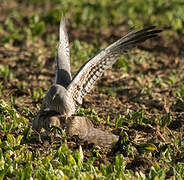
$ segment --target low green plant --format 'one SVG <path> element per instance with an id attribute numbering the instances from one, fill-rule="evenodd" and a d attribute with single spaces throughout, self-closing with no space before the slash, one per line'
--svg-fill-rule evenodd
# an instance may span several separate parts
<path id="1" fill-rule="evenodd" d="M 9 65 L 6 65 L 0 64 L 0 78 L 2 78 L 4 80 L 12 80 L 14 78 L 14 74 L 10 68 Z"/>
<path id="2" fill-rule="evenodd" d="M 92 120 L 96 121 L 96 122 L 100 123 L 103 119 L 99 117 L 97 113 L 96 113 L 94 109 L 89 109 L 79 108 L 77 111 L 76 115 L 83 116 L 85 116 L 91 119 Z"/>
<path id="3" fill-rule="evenodd" d="M 43 98 L 45 94 L 46 93 L 44 93 L 42 88 L 37 88 L 33 90 L 33 100 L 36 101 L 43 99 Z"/>

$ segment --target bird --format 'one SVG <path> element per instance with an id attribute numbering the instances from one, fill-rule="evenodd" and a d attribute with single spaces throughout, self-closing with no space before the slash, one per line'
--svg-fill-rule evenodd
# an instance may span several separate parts
<path id="1" fill-rule="evenodd" d="M 139 44 L 147 40 L 158 36 L 158 35 L 162 30 L 156 28 L 156 26 L 152 26 L 144 28 L 138 31 L 133 30 L 110 45 L 100 51 L 84 63 L 72 79 L 71 72 L 70 61 L 69 40 L 67 32 L 65 18 L 63 14 L 60 21 L 59 32 L 59 43 L 55 59 L 56 65 L 56 71 L 54 81 L 45 96 L 43 102 L 45 108 L 49 111 L 54 111 L 58 113 L 67 120 L 67 118 L 75 114 L 77 110 L 83 102 L 85 95 L 90 92 L 94 85 L 102 76 L 106 70 L 110 68 L 122 55 L 124 55 L 134 48 Z"/>

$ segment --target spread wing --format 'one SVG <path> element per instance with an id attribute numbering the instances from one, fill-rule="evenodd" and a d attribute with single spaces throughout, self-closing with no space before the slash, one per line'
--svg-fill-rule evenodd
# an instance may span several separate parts
<path id="1" fill-rule="evenodd" d="M 73 79 L 71 83 L 68 87 L 68 94 L 74 101 L 76 105 L 82 104 L 82 101 L 84 97 L 92 88 L 95 83 L 103 74 L 103 73 L 115 63 L 119 57 L 126 53 L 133 48 L 138 44 L 145 41 L 146 40 L 154 37 L 158 35 L 157 34 L 161 32 L 161 30 L 156 30 L 154 26 L 151 27 L 147 28 L 146 28 L 136 32 L 133 31 L 129 33 L 128 34 L 112 44 L 106 48 L 102 50 L 93 57 L 86 62 L 80 69 Z"/>
<path id="2" fill-rule="evenodd" d="M 56 57 L 55 59 L 56 63 L 57 70 L 56 71 L 54 83 L 59 84 L 65 87 L 67 87 L 71 81 L 70 61 L 69 44 L 68 35 L 67 33 L 65 19 L 63 14 L 60 22 L 59 35 L 59 44 Z"/>

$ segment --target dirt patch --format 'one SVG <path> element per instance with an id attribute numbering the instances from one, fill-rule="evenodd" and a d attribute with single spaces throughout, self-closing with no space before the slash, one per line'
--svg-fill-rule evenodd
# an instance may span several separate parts
<path id="1" fill-rule="evenodd" d="M 150 58 L 148 58 L 142 63 L 136 63 L 133 57 L 128 58 L 131 63 L 131 67 L 129 71 L 125 71 L 115 65 L 112 70 L 107 71 L 89 95 L 85 97 L 82 107 L 93 109 L 102 120 L 100 123 L 94 120 L 92 120 L 95 127 L 104 130 L 111 131 L 121 137 L 123 131 L 125 140 L 120 146 L 114 150 L 110 149 L 102 150 L 90 144 L 83 144 L 84 153 L 86 158 L 93 156 L 99 157 L 95 164 L 114 162 L 115 155 L 122 153 L 127 159 L 127 164 L 126 168 L 135 171 L 144 171 L 147 173 L 152 165 L 163 156 L 160 152 L 164 151 L 164 146 L 170 146 L 170 148 L 178 152 L 175 158 L 172 162 L 174 164 L 183 160 L 183 156 L 180 157 L 181 152 L 171 145 L 177 131 L 179 134 L 179 138 L 183 138 L 183 126 L 184 122 L 183 107 L 183 102 L 179 101 L 176 92 L 181 82 L 182 84 L 184 77 L 184 39 L 179 37 L 174 33 L 172 39 L 166 39 L 162 33 L 161 37 L 145 43 L 132 53 L 142 56 L 143 52 L 149 53 Z M 43 94 L 46 92 L 53 81 L 55 71 L 54 58 L 51 47 L 42 35 L 33 43 L 26 41 L 19 42 L 12 44 L 1 44 L 0 53 L 0 59 L 1 65 L 8 65 L 9 70 L 13 73 L 13 77 L 7 77 L 1 74 L 1 98 L 10 103 L 21 113 L 24 108 L 29 108 L 34 115 L 38 112 L 38 108 L 42 102 Z M 68 27 L 70 40 L 78 39 L 89 43 L 93 43 L 93 38 L 98 39 L 100 43 L 108 44 L 112 41 L 122 36 L 116 33 L 117 29 L 109 28 L 102 34 L 95 34 L 91 31 L 84 30 L 82 31 Z M 44 153 L 49 154 L 48 146 L 56 148 L 62 144 L 66 143 L 72 151 L 76 150 L 80 144 L 77 140 L 71 139 L 64 139 L 58 138 L 53 135 L 48 139 L 43 139 L 39 141 L 35 132 L 33 132 L 29 144 L 32 150 L 37 149 Z M 146 157 L 146 152 L 139 152 L 139 145 L 144 143 L 153 144 L 151 147 L 153 152 L 151 158 Z M 126 117 L 128 110 L 138 112 L 144 109 L 142 122 L 135 122 L 135 117 Z M 123 117 L 121 128 L 114 128 L 119 114 Z M 49 28 L 45 33 L 50 33 L 57 34 L 57 27 Z M 133 148 L 134 156 L 130 155 L 127 149 L 123 149 L 126 146 Z M 39 93 L 37 98 L 35 92 L 40 86 L 44 91 Z M 99 153 L 90 152 L 92 148 L 97 148 Z M 1 24 L 6 19 L 5 15 L 0 17 Z M 28 116 L 30 127 L 33 119 L 34 118 Z M 11 7 L 18 7 L 12 2 Z M 106 123 L 109 117 L 110 124 Z M 15 97 L 15 103 L 13 103 L 13 97 Z M 126 122 L 127 118 L 131 121 Z M 136 115 L 140 116 L 141 113 Z"/>

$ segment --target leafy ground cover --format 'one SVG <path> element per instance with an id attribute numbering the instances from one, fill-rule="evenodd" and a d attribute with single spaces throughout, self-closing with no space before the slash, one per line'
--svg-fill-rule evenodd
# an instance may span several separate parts
<path id="1" fill-rule="evenodd" d="M 97 1 L 49 0 L 32 0 L 28 1 L 14 0 L 0 0 L 0 97 L 0 179 L 7 179 L 167 179 L 184 179 L 184 138 L 183 134 L 184 120 L 184 17 L 184 3 L 180 0 L 139 0 L 115 1 L 105 0 Z M 70 42 L 72 73 L 73 75 L 85 61 L 99 50 L 122 36 L 133 27 L 137 29 L 142 26 L 155 25 L 166 30 L 159 37 L 141 45 L 135 50 L 120 59 L 111 70 L 107 71 L 92 91 L 85 99 L 83 105 L 77 114 L 89 117 L 93 122 L 94 126 L 121 136 L 121 141 L 112 149 L 102 149 L 93 145 L 81 144 L 67 137 L 61 129 L 55 127 L 48 138 L 42 139 L 32 130 L 31 123 L 42 102 L 43 97 L 53 80 L 55 69 L 54 60 L 58 39 L 58 27 L 62 11 L 66 16 Z"/>

